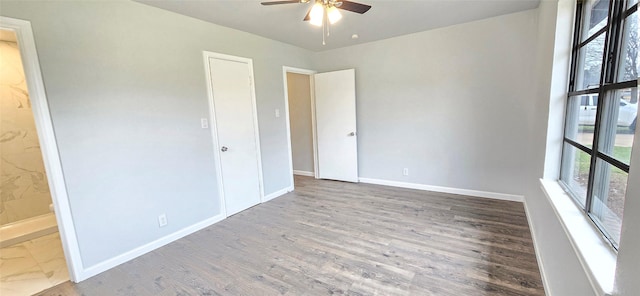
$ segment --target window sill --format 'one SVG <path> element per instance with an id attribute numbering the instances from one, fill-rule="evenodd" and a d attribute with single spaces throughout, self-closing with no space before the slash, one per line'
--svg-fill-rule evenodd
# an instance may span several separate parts
<path id="1" fill-rule="evenodd" d="M 613 291 L 617 255 L 616 253 L 590 219 L 573 201 L 569 195 L 564 191 L 557 181 L 540 179 L 541 187 L 547 197 L 572 245 L 580 262 L 583 267 L 590 282 L 597 295 L 606 295 Z"/>

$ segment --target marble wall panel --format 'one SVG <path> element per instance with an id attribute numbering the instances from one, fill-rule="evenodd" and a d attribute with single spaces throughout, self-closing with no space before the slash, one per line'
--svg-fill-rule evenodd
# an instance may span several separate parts
<path id="1" fill-rule="evenodd" d="M 41 152 L 30 102 L 24 73 L 18 47 L 16 42 L 0 41 L 0 171 L 1 175 L 0 184 L 0 224 L 6 224 L 36 216 L 46 214 L 49 210 L 51 200 Z"/>

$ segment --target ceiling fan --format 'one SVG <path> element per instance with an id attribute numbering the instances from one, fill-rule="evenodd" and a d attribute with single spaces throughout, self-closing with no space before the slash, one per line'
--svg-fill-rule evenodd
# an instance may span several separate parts
<path id="1" fill-rule="evenodd" d="M 329 36 L 329 25 L 333 24 L 340 20 L 343 17 L 338 9 L 349 11 L 361 14 L 363 14 L 369 10 L 372 6 L 345 0 L 313 0 L 316 1 L 303 20 L 308 21 L 313 25 L 323 27 L 323 45 L 325 45 L 325 31 L 327 36 Z M 276 1 L 262 2 L 261 4 L 266 6 L 273 5 L 287 4 L 304 3 L 308 3 L 312 0 L 285 0 L 281 1 Z"/>

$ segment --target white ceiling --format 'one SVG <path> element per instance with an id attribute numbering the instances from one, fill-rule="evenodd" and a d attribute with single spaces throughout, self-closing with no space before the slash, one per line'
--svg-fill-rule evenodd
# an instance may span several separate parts
<path id="1" fill-rule="evenodd" d="M 271 0 L 135 0 L 135 1 L 220 25 L 236 29 L 294 45 L 314 51 L 321 51 L 374 41 L 491 17 L 536 8 L 541 0 L 385 0 L 359 0 L 353 1 L 373 6 L 368 12 L 362 15 L 347 11 L 342 11 L 343 19 L 330 28 L 331 35 L 327 38 L 326 45 L 322 46 L 322 29 L 302 21 L 313 2 L 305 3 L 264 6 L 259 2 Z M 354 34 L 358 34 L 359 38 L 355 40 L 350 37 Z"/>

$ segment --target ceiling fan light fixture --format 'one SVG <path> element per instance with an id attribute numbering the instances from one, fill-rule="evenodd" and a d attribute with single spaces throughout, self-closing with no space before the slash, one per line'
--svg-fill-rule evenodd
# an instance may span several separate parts
<path id="1" fill-rule="evenodd" d="M 322 3 L 320 2 L 316 2 L 313 6 L 309 14 L 310 20 L 309 20 L 312 25 L 317 26 L 322 26 L 324 13 L 324 7 Z"/>
<path id="2" fill-rule="evenodd" d="M 322 27 L 322 33 L 323 40 L 322 44 L 326 45 L 325 38 L 330 35 L 330 27 L 341 19 L 342 15 L 339 9 L 354 12 L 359 14 L 363 14 L 369 10 L 372 6 L 346 0 L 313 0 L 315 2 L 303 20 L 308 21 L 313 25 L 318 27 Z M 261 2 L 261 5 L 274 5 L 300 3 L 308 3 L 312 0 L 278 0 L 274 1 Z M 357 38 L 357 34 L 354 34 L 353 39 Z"/>
<path id="3" fill-rule="evenodd" d="M 342 17 L 342 16 L 340 12 L 335 6 L 332 6 L 327 9 L 327 16 L 330 24 L 333 24 L 339 21 Z"/>

